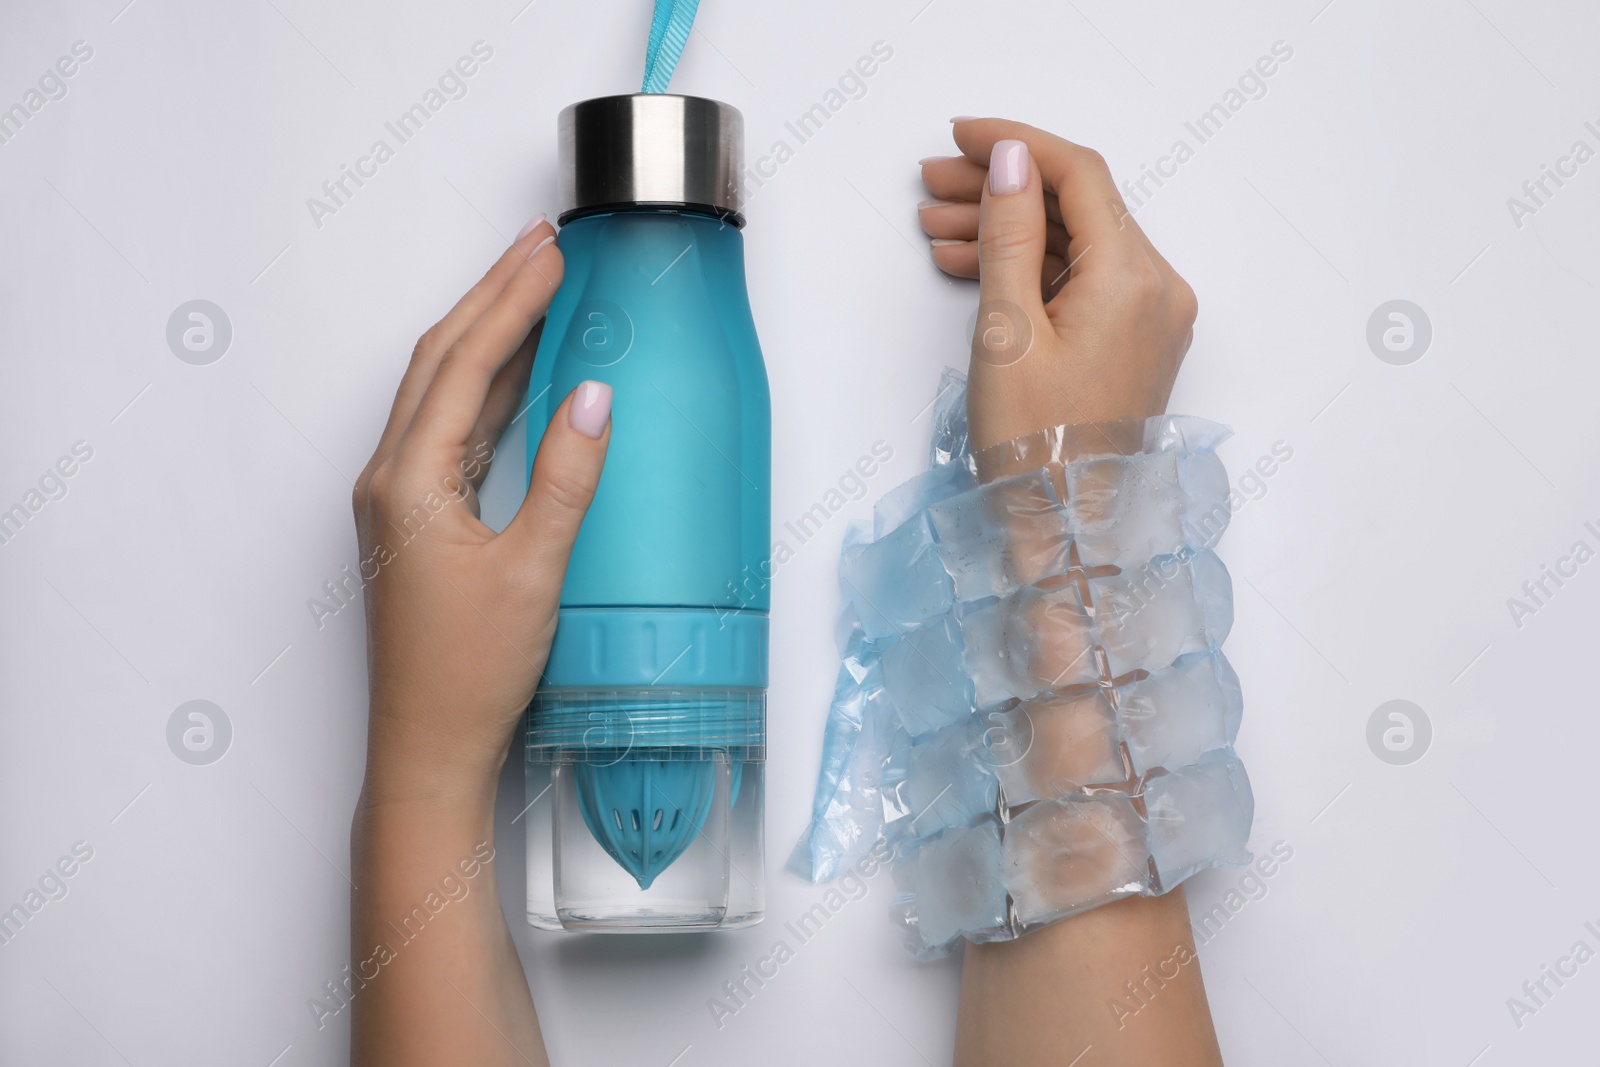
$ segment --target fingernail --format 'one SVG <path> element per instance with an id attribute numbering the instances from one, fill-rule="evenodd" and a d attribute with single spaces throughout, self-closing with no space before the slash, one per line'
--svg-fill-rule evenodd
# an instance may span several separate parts
<path id="1" fill-rule="evenodd" d="M 545 247 L 556 241 L 556 235 L 552 234 L 547 236 L 543 239 L 530 250 L 527 258 L 531 259 L 536 254 Z"/>
<path id="2" fill-rule="evenodd" d="M 933 239 L 930 244 L 934 247 L 939 247 L 960 245 L 968 242 L 958 239 Z"/>
<path id="3" fill-rule="evenodd" d="M 1009 195 L 1022 191 L 1027 185 L 1030 164 L 1027 145 L 1022 140 L 1006 139 L 997 142 L 992 150 L 989 171 L 989 187 L 992 195 Z"/>
<path id="4" fill-rule="evenodd" d="M 925 210 L 933 207 L 946 206 L 957 203 L 954 201 L 936 198 L 923 199 L 918 204 L 918 210 Z"/>
<path id="5" fill-rule="evenodd" d="M 978 116 L 962 115 L 953 117 L 949 120 L 951 123 L 955 123 L 967 121 L 972 121 L 978 118 Z"/>
<path id="6" fill-rule="evenodd" d="M 574 392 L 573 400 L 569 408 L 569 421 L 572 428 L 592 439 L 597 439 L 602 436 L 609 420 L 613 394 L 612 386 L 601 382 L 589 380 L 581 383 Z"/>
<path id="7" fill-rule="evenodd" d="M 546 213 L 540 213 L 528 221 L 519 231 L 515 240 L 520 240 L 525 237 L 547 218 Z"/>
<path id="8" fill-rule="evenodd" d="M 956 157 L 946 155 L 936 155 L 925 157 L 917 161 L 919 166 L 925 166 L 935 162 L 939 162 L 951 159 Z"/>

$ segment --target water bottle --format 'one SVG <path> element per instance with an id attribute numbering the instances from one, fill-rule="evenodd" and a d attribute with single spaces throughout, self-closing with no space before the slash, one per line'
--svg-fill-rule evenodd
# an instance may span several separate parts
<path id="1" fill-rule="evenodd" d="M 709 99 L 654 93 L 595 98 L 564 109 L 559 120 L 560 234 L 566 272 L 544 324 L 527 396 L 530 459 L 555 408 L 582 380 L 600 380 L 614 387 L 611 441 L 597 493 L 577 539 L 562 592 L 559 621 L 543 682 L 529 711 L 526 744 L 527 915 L 535 927 L 613 931 L 737 928 L 759 922 L 764 910 L 763 819 L 770 545 L 770 403 L 766 376 L 745 289 L 741 227 L 742 116 L 735 108 Z"/>

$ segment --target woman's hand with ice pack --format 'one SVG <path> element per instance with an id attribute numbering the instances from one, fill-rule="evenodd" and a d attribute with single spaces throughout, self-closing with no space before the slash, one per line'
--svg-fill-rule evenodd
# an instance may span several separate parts
<path id="1" fill-rule="evenodd" d="M 1080 436 L 1103 438 L 1107 452 L 1137 452 L 1140 443 L 1117 436 L 1139 423 L 1107 424 L 1162 414 L 1192 337 L 1197 308 L 1195 293 L 1151 243 L 1125 206 L 1104 159 L 1097 152 L 1023 124 L 996 119 L 962 119 L 953 124 L 960 155 L 922 161 L 923 182 L 935 199 L 918 206 L 935 261 L 947 273 L 980 281 L 966 404 L 971 443 L 975 451 L 1054 425 L 1095 423 Z M 1097 907 L 1013 940 L 966 946 L 955 1055 L 957 1065 L 1003 1063 L 1017 1067 L 1082 1061 L 1112 1067 L 1162 1063 L 1214 1067 L 1222 1063 L 1190 930 L 1182 885 L 1159 897 L 1132 897 Z M 1133 986 L 1126 979 L 1176 957 L 1186 964 L 1162 980 L 1160 997 L 1132 1026 L 1107 1009 Z"/>

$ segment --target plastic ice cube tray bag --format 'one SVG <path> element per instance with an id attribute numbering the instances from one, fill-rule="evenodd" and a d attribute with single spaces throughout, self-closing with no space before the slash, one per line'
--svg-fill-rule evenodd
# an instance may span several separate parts
<path id="1" fill-rule="evenodd" d="M 1212 549 L 1229 522 L 1228 481 L 1214 448 L 1229 435 L 1223 426 L 1186 416 L 1051 428 L 972 454 L 967 444 L 964 378 L 948 370 L 939 390 L 930 469 L 879 500 L 871 533 L 853 527 L 841 555 L 841 668 L 827 727 L 812 820 L 789 865 L 814 881 L 831 880 L 885 839 L 892 846 L 899 892 L 893 908 L 915 955 L 940 955 L 958 939 L 1002 940 L 1124 896 L 1163 894 L 1202 868 L 1245 864 L 1254 798 L 1233 747 L 1243 709 L 1239 682 L 1220 649 L 1232 623 L 1231 579 Z"/>

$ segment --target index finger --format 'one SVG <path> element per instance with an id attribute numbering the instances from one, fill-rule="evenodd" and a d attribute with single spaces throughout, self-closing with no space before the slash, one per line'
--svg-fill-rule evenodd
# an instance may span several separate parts
<path id="1" fill-rule="evenodd" d="M 440 361 L 436 374 L 421 398 L 411 424 L 402 437 L 398 451 L 404 457 L 411 449 L 453 455 L 465 449 L 469 435 L 483 413 L 491 382 L 542 319 L 563 277 L 564 261 L 553 239 L 548 237 L 514 273 L 498 296 L 449 348 Z"/>
<path id="2" fill-rule="evenodd" d="M 438 323 L 426 331 L 416 344 L 411 360 L 398 387 L 390 415 L 369 466 L 375 467 L 392 454 L 411 423 L 421 399 L 435 376 L 443 356 L 503 291 L 511 279 L 545 240 L 554 236 L 555 230 L 541 215 L 529 223 L 489 270 Z"/>

